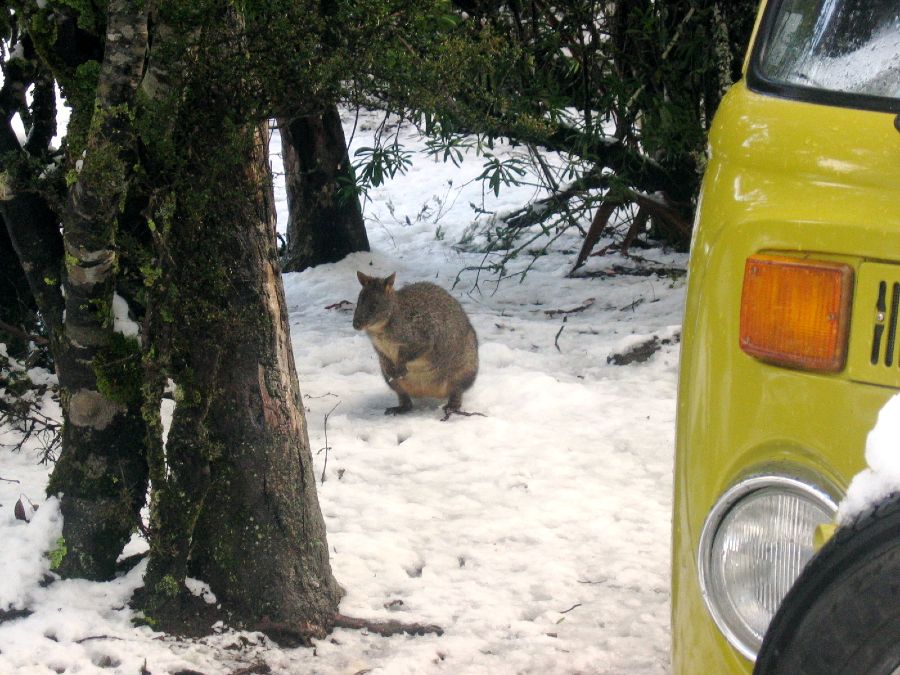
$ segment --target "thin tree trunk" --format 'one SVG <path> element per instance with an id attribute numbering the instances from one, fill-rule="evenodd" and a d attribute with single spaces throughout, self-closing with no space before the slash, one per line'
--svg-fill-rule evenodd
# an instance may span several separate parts
<path id="1" fill-rule="evenodd" d="M 114 575 L 116 559 L 135 527 L 146 493 L 147 469 L 143 446 L 146 425 L 141 415 L 140 345 L 113 332 L 112 303 L 116 277 L 115 237 L 120 206 L 128 189 L 133 158 L 131 108 L 142 73 L 147 43 L 147 4 L 142 0 L 111 0 L 108 7 L 106 45 L 98 85 L 94 118 L 78 178 L 70 188 L 63 216 L 65 259 L 65 319 L 61 350 L 67 361 L 59 370 L 64 423 L 62 452 L 48 485 L 48 494 L 61 494 L 61 511 L 64 517 L 63 534 L 67 551 L 59 570 L 63 575 L 103 579 Z"/>
<path id="2" fill-rule="evenodd" d="M 37 308 L 23 268 L 10 240 L 4 220 L 0 215 L 0 340 L 7 342 L 11 352 L 19 351 L 27 346 L 27 341 L 19 332 L 27 333 L 27 328 Z"/>
<path id="3" fill-rule="evenodd" d="M 288 120 L 279 120 L 289 213 L 287 228 L 287 248 L 283 266 L 285 271 L 299 271 L 318 264 L 336 262 L 351 253 L 370 250 L 358 197 L 339 194 L 342 180 L 351 180 L 350 162 L 346 143 L 337 107 L 332 105 L 325 113 Z"/>

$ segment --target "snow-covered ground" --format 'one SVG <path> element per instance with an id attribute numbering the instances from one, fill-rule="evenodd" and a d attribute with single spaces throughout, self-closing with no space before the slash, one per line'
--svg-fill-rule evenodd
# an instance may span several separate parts
<path id="1" fill-rule="evenodd" d="M 651 336 L 674 337 L 681 319 L 684 277 L 616 275 L 593 278 L 567 278 L 581 240 L 564 236 L 524 277 L 496 283 L 489 274 L 464 273 L 453 288 L 459 271 L 479 264 L 484 256 L 455 246 L 477 216 L 471 204 L 493 210 L 517 208 L 534 195 L 531 187 L 506 188 L 496 197 L 471 180 L 482 171 L 481 160 L 471 157 L 460 168 L 418 157 L 410 172 L 371 192 L 365 210 L 373 252 L 284 278 L 295 352 L 317 473 L 325 478 L 319 489 L 335 575 L 347 592 L 340 611 L 353 616 L 439 624 L 444 635 L 384 637 L 340 629 L 311 649 L 281 649 L 261 635 L 228 630 L 198 641 L 185 641 L 132 625 L 128 599 L 141 580 L 144 564 L 114 582 L 45 581 L 61 526 L 55 501 L 43 498 L 47 469 L 36 464 L 35 447 L 16 454 L 0 449 L 0 610 L 29 609 L 30 616 L 0 621 L 0 673 L 227 673 L 257 665 L 256 673 L 663 673 L 669 670 L 669 538 L 677 344 L 666 344 L 646 362 L 623 366 L 608 364 L 607 357 Z M 469 314 L 480 338 L 480 373 L 462 408 L 485 415 L 441 420 L 440 402 L 418 402 L 413 413 L 397 418 L 382 414 L 396 399 L 381 377 L 368 339 L 351 328 L 351 312 L 333 306 L 358 295 L 357 269 L 376 276 L 397 272 L 397 284 L 429 279 L 451 290 Z M 15 519 L 12 507 L 22 494 L 41 506 L 30 524 Z M 640 252 L 658 266 L 684 268 L 685 256 L 660 250 Z M 590 259 L 590 271 L 638 266 L 634 261 L 608 256 Z M 353 146 L 367 145 L 373 117 L 364 116 Z M 0 431 L 0 444 L 15 441 L 8 429 Z M 278 195 L 281 223 L 286 213 L 283 191 Z M 421 147 L 409 129 L 400 136 Z"/>

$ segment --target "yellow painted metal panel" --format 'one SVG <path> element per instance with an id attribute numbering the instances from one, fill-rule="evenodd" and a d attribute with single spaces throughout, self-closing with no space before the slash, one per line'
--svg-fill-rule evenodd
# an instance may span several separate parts
<path id="1" fill-rule="evenodd" d="M 812 104 L 760 95 L 737 83 L 721 104 L 710 139 L 711 155 L 702 190 L 691 257 L 684 320 L 677 423 L 673 536 L 672 662 L 676 673 L 750 673 L 753 664 L 737 654 L 715 627 L 701 598 L 697 575 L 697 549 L 704 520 L 720 495 L 739 479 L 759 472 L 802 473 L 840 493 L 864 464 L 864 443 L 881 407 L 895 391 L 892 387 L 873 385 L 870 375 L 859 375 L 872 315 L 862 319 L 863 308 L 855 302 L 848 368 L 833 374 L 803 372 L 766 364 L 743 353 L 739 347 L 740 296 L 745 260 L 754 253 L 771 252 L 845 261 L 864 275 L 870 261 L 900 261 L 900 138 L 893 115 Z M 877 383 L 899 385 L 894 379 Z M 864 276 L 855 287 L 869 283 Z"/>

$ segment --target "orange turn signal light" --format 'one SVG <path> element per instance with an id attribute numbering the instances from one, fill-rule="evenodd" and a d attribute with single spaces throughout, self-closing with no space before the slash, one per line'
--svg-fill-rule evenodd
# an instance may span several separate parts
<path id="1" fill-rule="evenodd" d="M 746 260 L 741 303 L 740 326 L 740 348 L 749 355 L 774 364 L 809 370 L 837 372 L 843 369 L 846 360 L 854 270 L 849 265 L 826 261 L 758 254 Z"/>

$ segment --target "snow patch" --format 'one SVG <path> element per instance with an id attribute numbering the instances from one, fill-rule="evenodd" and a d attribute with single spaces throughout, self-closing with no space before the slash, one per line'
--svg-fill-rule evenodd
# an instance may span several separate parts
<path id="1" fill-rule="evenodd" d="M 892 397 L 879 412 L 876 424 L 866 439 L 865 457 L 868 467 L 854 477 L 838 509 L 838 523 L 843 524 L 850 522 L 863 511 L 876 504 L 900 489 L 900 393 Z"/>
<path id="2" fill-rule="evenodd" d="M 140 332 L 140 326 L 131 318 L 129 308 L 126 300 L 121 296 L 116 293 L 113 293 L 112 307 L 114 319 L 114 331 L 128 337 L 135 337 L 139 338 Z"/>
<path id="3" fill-rule="evenodd" d="M 0 610 L 23 609 L 33 604 L 35 590 L 39 583 L 50 571 L 51 562 L 46 553 L 54 549 L 62 534 L 62 519 L 57 498 L 51 497 L 32 514 L 30 522 L 15 520 L 11 502 L 0 514 L 0 526 L 3 532 L 3 549 L 10 554 L 4 556 L 3 573 L 0 577 Z"/>

